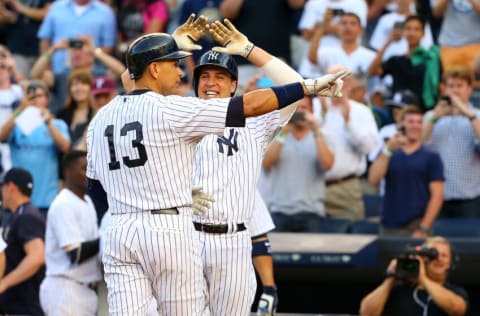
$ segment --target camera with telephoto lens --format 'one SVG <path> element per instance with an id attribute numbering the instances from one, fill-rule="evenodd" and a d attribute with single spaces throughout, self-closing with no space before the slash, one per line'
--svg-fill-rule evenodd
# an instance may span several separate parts
<path id="1" fill-rule="evenodd" d="M 414 247 L 408 247 L 404 253 L 397 257 L 397 265 L 395 274 L 398 279 L 407 280 L 405 281 L 414 280 L 418 277 L 419 271 L 419 261 L 415 258 L 411 257 L 417 255 L 429 260 L 434 260 L 438 255 L 438 251 L 434 248 L 429 247 L 425 246 L 416 246 Z"/>

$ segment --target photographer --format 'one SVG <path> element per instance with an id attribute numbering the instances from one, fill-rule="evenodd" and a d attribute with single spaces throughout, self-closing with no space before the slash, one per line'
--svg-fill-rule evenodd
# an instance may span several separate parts
<path id="1" fill-rule="evenodd" d="M 468 296 L 464 288 L 451 284 L 447 282 L 448 272 L 453 264 L 452 248 L 450 242 L 442 237 L 429 237 L 422 246 L 414 248 L 418 251 L 409 251 L 408 258 L 418 261 L 417 271 L 405 271 L 398 266 L 399 258 L 393 259 L 388 266 L 385 280 L 375 289 L 362 299 L 359 314 L 368 316 L 379 315 L 399 316 L 410 315 L 434 316 L 439 315 L 466 315 L 468 308 Z M 410 273 L 413 277 L 402 277 L 406 272 Z M 432 248 L 436 256 L 428 260 L 432 255 Z"/>

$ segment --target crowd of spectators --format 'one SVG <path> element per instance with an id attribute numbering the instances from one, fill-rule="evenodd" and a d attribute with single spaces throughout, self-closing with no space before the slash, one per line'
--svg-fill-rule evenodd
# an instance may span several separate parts
<path id="1" fill-rule="evenodd" d="M 366 218 L 363 196 L 368 193 L 382 197 L 384 203 L 378 219 L 381 234 L 404 234 L 414 237 L 429 237 L 436 218 L 480 218 L 480 32 L 480 0 L 261 0 L 54 0 L 23 1 L 5 0 L 0 3 L 0 146 L 2 173 L 19 168 L 30 173 L 34 184 L 27 200 L 46 217 L 51 203 L 65 185 L 60 163 L 64 154 L 72 150 L 85 150 L 85 130 L 95 113 L 118 93 L 124 92 L 119 79 L 125 69 L 124 54 L 129 44 L 141 34 L 171 31 L 192 13 L 205 15 L 211 20 L 229 18 L 236 27 L 255 43 L 289 63 L 305 78 L 313 78 L 345 67 L 354 73 L 345 81 L 342 98 L 332 99 L 313 96 L 305 98 L 291 121 L 274 140 L 265 155 L 263 175 L 259 187 L 279 231 L 321 232 L 315 223 L 331 217 L 355 221 Z M 239 66 L 239 94 L 250 89 L 267 87 L 272 84 L 259 69 L 236 56 Z M 212 47 L 214 42 L 207 36 L 199 43 L 204 48 L 185 60 L 181 95 L 193 95 L 191 80 L 196 58 Z M 4 228 L 15 218 L 17 202 L 8 204 L 4 199 L 2 222 Z M 15 188 L 5 187 L 21 198 L 25 195 L 19 189 L 28 181 L 22 178 Z M 31 240 L 22 239 L 7 247 L 31 248 Z M 38 235 L 45 230 L 45 224 L 34 213 Z M 7 249 L 7 270 L 12 268 Z M 0 285 L 0 298 L 5 290 Z M 104 214 L 97 214 L 98 223 Z"/>

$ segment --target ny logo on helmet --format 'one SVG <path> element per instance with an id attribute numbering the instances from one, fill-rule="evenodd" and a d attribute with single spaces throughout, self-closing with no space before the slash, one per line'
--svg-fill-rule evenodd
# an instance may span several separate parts
<path id="1" fill-rule="evenodd" d="M 217 60 L 219 56 L 219 53 L 214 51 L 210 51 L 208 55 L 208 60 Z"/>

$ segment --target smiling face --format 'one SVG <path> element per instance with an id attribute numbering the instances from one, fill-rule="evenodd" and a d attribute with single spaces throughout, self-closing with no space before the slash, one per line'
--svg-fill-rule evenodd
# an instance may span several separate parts
<path id="1" fill-rule="evenodd" d="M 415 113 L 408 113 L 403 116 L 402 124 L 405 128 L 405 133 L 407 137 L 410 141 L 420 141 L 421 138 L 423 117 L 421 114 Z"/>
<path id="2" fill-rule="evenodd" d="M 235 91 L 237 86 L 237 81 L 235 81 L 227 70 L 221 67 L 213 66 L 205 66 L 201 68 L 198 80 L 198 87 L 197 89 L 199 98 L 203 99 L 216 98 L 227 98 L 231 96 Z"/>
<path id="3" fill-rule="evenodd" d="M 70 87 L 70 92 L 72 99 L 76 101 L 77 102 L 82 102 L 86 100 L 90 97 L 91 87 L 90 83 L 86 83 L 77 79 L 74 79 Z"/>

